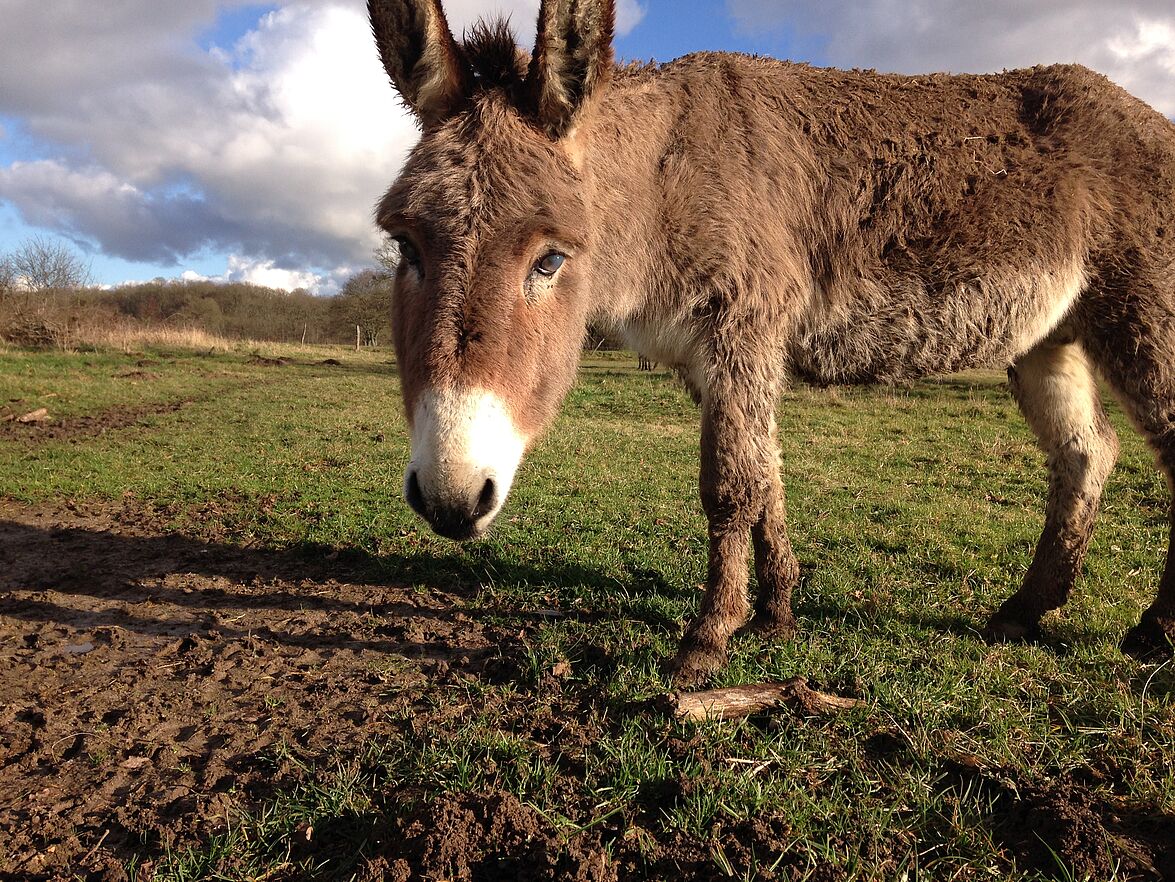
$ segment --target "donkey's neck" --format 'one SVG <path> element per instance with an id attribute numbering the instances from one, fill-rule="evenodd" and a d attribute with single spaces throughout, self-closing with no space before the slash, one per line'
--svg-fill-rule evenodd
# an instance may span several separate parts
<path id="1" fill-rule="evenodd" d="M 583 124 L 585 171 L 596 236 L 592 318 L 618 332 L 630 346 L 689 375 L 695 369 L 705 315 L 714 308 L 714 298 L 749 293 L 769 283 L 792 290 L 806 290 L 807 266 L 786 257 L 818 199 L 810 184 L 821 177 L 812 170 L 808 149 L 797 140 L 798 126 L 782 124 L 779 112 L 764 103 L 765 89 L 772 79 L 786 75 L 786 66 L 774 61 L 729 54 L 705 53 L 684 57 L 653 71 L 621 72 Z M 765 262 L 764 252 L 782 257 Z"/>
<path id="2" fill-rule="evenodd" d="M 593 319 L 619 325 L 644 309 L 655 288 L 657 247 L 662 238 L 659 228 L 664 194 L 659 181 L 659 169 L 671 141 L 678 115 L 676 107 L 663 90 L 653 87 L 647 77 L 630 77 L 618 70 L 615 82 L 582 125 L 578 138 L 584 147 L 585 173 L 593 219 L 597 259 L 593 272 Z"/>

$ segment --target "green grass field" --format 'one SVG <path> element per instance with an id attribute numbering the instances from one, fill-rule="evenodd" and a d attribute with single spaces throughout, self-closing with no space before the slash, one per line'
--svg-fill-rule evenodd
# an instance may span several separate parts
<path id="1" fill-rule="evenodd" d="M 1067 607 L 1047 618 L 1044 644 L 987 646 L 977 631 L 1024 575 L 1043 519 L 1045 465 L 999 374 L 977 373 L 895 389 L 790 390 L 779 403 L 779 424 L 793 543 L 805 574 L 796 601 L 801 633 L 792 643 L 737 642 L 716 686 L 804 676 L 823 688 L 862 697 L 862 709 L 811 719 L 784 710 L 735 723 L 677 724 L 655 702 L 670 688 L 660 668 L 696 606 L 705 570 L 705 524 L 696 498 L 698 412 L 667 373 L 637 373 L 634 357 L 589 357 L 554 429 L 525 462 L 500 522 L 485 541 L 459 547 L 432 535 L 401 500 L 401 477 L 408 453 L 396 371 L 389 352 L 268 349 L 294 363 L 258 364 L 248 353 L 0 353 L 0 415 L 44 408 L 66 428 L 59 437 L 0 433 L 0 495 L 32 508 L 52 500 L 133 501 L 163 514 L 166 530 L 257 548 L 358 550 L 390 584 L 467 591 L 471 613 L 502 623 L 535 621 L 508 676 L 418 687 L 412 711 L 397 710 L 397 733 L 349 757 L 324 758 L 307 784 L 242 810 L 214 836 L 154 860 L 155 879 L 354 878 L 371 854 L 371 832 L 416 802 L 448 794 L 509 793 L 568 841 L 590 835 L 625 878 L 657 878 L 679 865 L 683 879 L 1171 879 L 1175 847 L 1163 841 L 1175 826 L 1175 704 L 1172 667 L 1143 666 L 1119 654 L 1116 643 L 1151 599 L 1166 549 L 1168 494 L 1144 445 L 1115 408 L 1111 416 L 1123 442 L 1080 587 Z M 290 848 L 306 824 L 335 833 L 318 848 Z M 390 677 L 413 662 L 389 658 Z"/>

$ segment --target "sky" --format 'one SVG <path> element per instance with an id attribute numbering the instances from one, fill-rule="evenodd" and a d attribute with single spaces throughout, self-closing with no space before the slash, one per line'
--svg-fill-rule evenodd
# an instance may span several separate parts
<path id="1" fill-rule="evenodd" d="M 95 282 L 107 285 L 158 277 L 231 279 L 328 294 L 371 261 L 378 239 L 371 211 L 419 135 L 415 121 L 400 105 L 379 64 L 366 22 L 364 0 L 102 0 L 0 0 L 0 255 L 34 235 L 67 241 L 90 261 Z M 817 64 L 912 73 L 933 71 L 984 72 L 1039 63 L 1080 62 L 1101 71 L 1164 113 L 1175 118 L 1175 4 L 1170 0 L 681 0 L 618 0 L 617 53 L 622 59 L 665 61 L 697 49 L 755 52 Z M 508 15 L 521 43 L 531 45 L 538 0 L 446 0 L 445 9 L 457 35 L 481 16 Z"/>

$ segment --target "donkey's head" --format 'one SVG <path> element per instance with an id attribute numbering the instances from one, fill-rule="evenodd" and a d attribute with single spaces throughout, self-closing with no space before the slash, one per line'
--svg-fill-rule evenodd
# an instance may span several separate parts
<path id="1" fill-rule="evenodd" d="M 422 123 L 423 134 L 399 177 L 378 205 L 377 222 L 400 246 L 393 301 L 394 339 L 412 437 L 412 457 L 405 474 L 405 498 L 439 533 L 454 539 L 474 538 L 488 528 L 505 501 L 524 451 L 551 420 L 572 382 L 587 321 L 592 232 L 582 123 L 607 83 L 612 66 L 613 0 L 542 0 L 534 56 L 521 54 L 505 26 L 478 26 L 462 45 L 454 41 L 438 0 L 368 0 L 371 23 L 382 60 L 395 88 Z"/>

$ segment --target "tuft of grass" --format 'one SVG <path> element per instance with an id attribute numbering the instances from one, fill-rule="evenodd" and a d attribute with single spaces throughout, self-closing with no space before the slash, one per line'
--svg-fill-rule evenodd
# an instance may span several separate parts
<path id="1" fill-rule="evenodd" d="M 125 323 L 82 326 L 74 330 L 63 343 L 65 349 L 87 349 L 110 350 L 128 353 L 148 348 L 155 349 L 185 349 L 205 351 L 228 351 L 251 343 L 228 338 L 194 327 L 178 327 L 147 325 L 129 322 Z"/>

